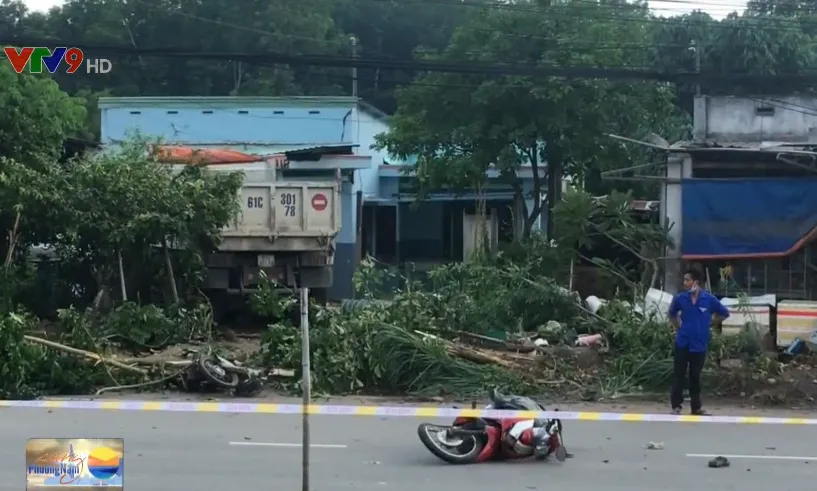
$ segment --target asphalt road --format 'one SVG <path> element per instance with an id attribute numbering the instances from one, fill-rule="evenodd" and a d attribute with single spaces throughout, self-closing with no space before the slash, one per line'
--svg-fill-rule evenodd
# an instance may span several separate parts
<path id="1" fill-rule="evenodd" d="M 527 461 L 455 467 L 438 461 L 421 444 L 415 432 L 419 420 L 408 418 L 317 416 L 312 419 L 312 491 L 344 489 L 414 491 L 419 488 L 433 491 L 560 490 L 648 491 L 705 489 L 755 491 L 806 489 L 817 473 L 817 427 L 795 426 L 584 422 L 565 421 L 565 441 L 576 457 L 563 463 Z M 0 476 L 4 476 L 0 490 L 22 489 L 24 477 L 24 444 L 29 437 L 71 438 L 124 437 L 127 466 L 125 480 L 128 491 L 152 491 L 171 488 L 176 491 L 225 490 L 299 490 L 301 477 L 300 416 L 278 415 L 99 411 L 91 410 L 1 409 L 0 418 Z M 708 469 L 706 457 L 693 454 L 743 455 L 751 458 L 730 457 L 732 466 L 724 469 Z M 649 442 L 663 442 L 664 450 L 647 450 L 642 447 Z"/>

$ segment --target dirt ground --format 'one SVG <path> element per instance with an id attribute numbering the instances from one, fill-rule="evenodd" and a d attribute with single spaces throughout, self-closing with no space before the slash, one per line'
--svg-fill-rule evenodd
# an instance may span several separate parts
<path id="1" fill-rule="evenodd" d="M 213 347 L 224 352 L 227 357 L 233 359 L 244 362 L 251 355 L 259 350 L 259 340 L 255 338 L 235 337 L 230 340 L 224 340 L 213 343 Z M 139 356 L 138 358 L 144 362 L 154 362 L 159 363 L 163 361 L 183 360 L 189 357 L 185 354 L 189 351 L 195 351 L 201 348 L 202 344 L 181 344 L 170 346 L 167 348 L 149 355 Z"/>

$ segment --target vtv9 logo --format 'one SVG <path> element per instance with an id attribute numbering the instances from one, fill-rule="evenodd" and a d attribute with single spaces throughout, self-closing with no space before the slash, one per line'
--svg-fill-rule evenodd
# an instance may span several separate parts
<path id="1" fill-rule="evenodd" d="M 78 48 L 57 47 L 52 49 L 45 47 L 25 47 L 21 48 L 5 47 L 4 52 L 16 73 L 21 74 L 28 65 L 28 73 L 37 74 L 47 72 L 52 74 L 56 73 L 60 66 L 64 63 L 68 67 L 65 73 L 74 74 L 85 64 L 87 74 L 105 74 L 110 72 L 112 65 L 109 60 L 100 58 L 86 59 L 82 50 Z"/>

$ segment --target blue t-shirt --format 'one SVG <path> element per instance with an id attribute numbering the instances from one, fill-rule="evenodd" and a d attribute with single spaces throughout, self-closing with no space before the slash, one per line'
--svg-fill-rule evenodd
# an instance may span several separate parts
<path id="1" fill-rule="evenodd" d="M 729 317 L 729 312 L 716 297 L 708 292 L 701 290 L 696 303 L 692 302 L 692 294 L 688 291 L 677 294 L 673 299 L 669 309 L 669 315 L 671 319 L 675 319 L 680 311 L 681 319 L 680 328 L 676 335 L 676 346 L 682 348 L 688 348 L 690 352 L 706 352 L 710 335 L 710 327 L 713 314 L 717 314 L 723 319 Z"/>

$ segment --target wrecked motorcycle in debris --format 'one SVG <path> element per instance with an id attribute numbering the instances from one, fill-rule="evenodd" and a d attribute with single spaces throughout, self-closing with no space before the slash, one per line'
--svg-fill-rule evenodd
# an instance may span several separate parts
<path id="1" fill-rule="evenodd" d="M 185 375 L 185 383 L 190 391 L 208 392 L 218 390 L 225 390 L 231 392 L 234 396 L 248 397 L 258 394 L 262 389 L 266 379 L 262 371 L 250 368 L 237 361 L 231 361 L 207 349 L 206 351 L 190 351 L 193 355 L 193 361 L 188 368 Z"/>

